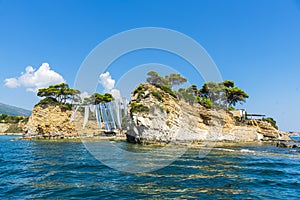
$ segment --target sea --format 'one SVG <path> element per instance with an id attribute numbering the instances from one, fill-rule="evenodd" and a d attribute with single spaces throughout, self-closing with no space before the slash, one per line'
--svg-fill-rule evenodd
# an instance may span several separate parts
<path id="1" fill-rule="evenodd" d="M 0 199 L 135 199 L 290 199 L 300 199 L 300 149 L 278 148 L 271 144 L 222 145 L 215 147 L 205 156 L 199 156 L 199 147 L 191 147 L 182 155 L 167 166 L 150 172 L 132 173 L 116 170 L 104 164 L 93 156 L 82 142 L 68 141 L 55 142 L 51 141 L 37 141 L 15 140 L 16 136 L 0 136 Z M 136 145 L 120 141 L 114 141 L 117 146 L 128 151 L 140 149 L 144 151 L 153 151 L 161 147 Z M 126 164 L 126 158 L 123 162 Z"/>

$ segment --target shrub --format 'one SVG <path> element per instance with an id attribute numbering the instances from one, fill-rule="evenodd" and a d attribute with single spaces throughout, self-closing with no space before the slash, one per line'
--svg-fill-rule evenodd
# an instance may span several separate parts
<path id="1" fill-rule="evenodd" d="M 145 96 L 144 91 L 148 90 L 148 86 L 146 85 L 140 84 L 142 85 L 140 85 L 133 91 L 133 95 L 138 94 L 137 97 L 136 102 L 140 102 L 143 98 L 147 98 L 149 95 L 150 94 L 146 94 Z"/>
<path id="2" fill-rule="evenodd" d="M 40 102 L 36 105 L 44 106 L 42 105 L 59 105 L 60 104 L 55 98 L 51 97 L 47 97 L 39 101 Z"/>
<path id="3" fill-rule="evenodd" d="M 170 127 L 171 127 L 171 122 L 170 121 L 166 121 L 166 125 Z"/>
<path id="4" fill-rule="evenodd" d="M 234 111 L 236 109 L 232 106 L 231 106 L 227 109 L 230 111 Z"/>
<path id="5" fill-rule="evenodd" d="M 158 100 L 162 102 L 163 102 L 163 98 L 160 92 L 154 91 L 152 91 L 151 94 Z"/>
<path id="6" fill-rule="evenodd" d="M 133 94 L 135 95 L 137 93 L 144 91 L 148 89 L 148 86 L 141 84 L 134 90 Z"/>
<path id="7" fill-rule="evenodd" d="M 175 98 L 177 98 L 177 96 L 174 91 L 171 91 L 173 90 L 169 87 L 161 84 L 154 84 L 155 86 L 161 89 L 165 92 L 169 94 Z"/>
<path id="8" fill-rule="evenodd" d="M 28 121 L 28 117 L 20 116 L 10 116 L 6 114 L 0 114 L 0 123 L 19 123 L 21 121 L 26 122 L 27 119 Z"/>
<path id="9" fill-rule="evenodd" d="M 271 124 L 274 128 L 278 129 L 278 125 L 277 127 L 276 122 L 273 118 L 269 117 L 270 118 L 264 118 L 263 120 Z"/>
<path id="10" fill-rule="evenodd" d="M 54 98 L 50 97 L 47 97 L 43 99 L 37 104 L 36 103 L 36 107 L 37 105 L 42 107 L 44 108 L 51 105 L 52 106 L 61 106 L 62 109 L 67 110 L 72 110 L 72 104 L 66 103 L 65 104 L 58 101 Z"/>
<path id="11" fill-rule="evenodd" d="M 197 98 L 196 98 L 199 104 L 207 108 L 211 109 L 213 105 L 212 101 L 210 99 L 203 97 L 201 98 L 197 96 Z"/>
<path id="12" fill-rule="evenodd" d="M 130 114 L 131 112 L 131 114 L 135 113 L 144 112 L 148 112 L 150 111 L 149 107 L 145 106 L 141 104 L 135 103 L 135 102 L 131 104 Z"/>
<path id="13" fill-rule="evenodd" d="M 183 99 L 184 101 L 190 103 L 188 104 L 193 104 L 195 100 L 195 96 L 191 93 L 190 93 L 183 89 L 182 91 L 182 89 L 179 91 L 178 92 L 179 97 Z"/>

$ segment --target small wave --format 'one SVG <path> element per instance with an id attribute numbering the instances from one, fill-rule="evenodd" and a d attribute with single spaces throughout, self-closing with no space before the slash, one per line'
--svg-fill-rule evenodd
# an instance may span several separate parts
<path id="1" fill-rule="evenodd" d="M 249 153 L 254 153 L 255 151 L 247 149 L 241 149 L 240 152 Z"/>
<path id="2" fill-rule="evenodd" d="M 221 148 L 215 148 L 216 150 L 223 151 L 234 152 L 236 150 L 231 149 Z"/>

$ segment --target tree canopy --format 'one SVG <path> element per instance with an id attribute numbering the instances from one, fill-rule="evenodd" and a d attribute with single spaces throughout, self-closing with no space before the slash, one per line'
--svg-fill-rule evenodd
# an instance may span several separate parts
<path id="1" fill-rule="evenodd" d="M 249 96 L 246 92 L 239 88 L 235 86 L 234 81 L 229 80 L 225 80 L 225 81 L 220 83 L 210 82 L 205 83 L 199 91 L 199 95 L 200 97 L 204 97 L 210 99 L 213 103 L 217 103 L 222 104 L 220 103 L 225 103 L 227 108 L 231 106 L 235 106 L 237 103 L 241 103 L 246 101 L 246 98 L 249 98 Z"/>
<path id="2" fill-rule="evenodd" d="M 43 100 L 51 101 L 49 100 L 53 99 L 53 101 L 57 101 L 59 103 L 65 104 L 70 100 L 77 102 L 81 102 L 82 100 L 80 96 L 80 91 L 76 89 L 69 88 L 69 85 L 65 83 L 61 83 L 61 84 L 52 85 L 47 88 L 42 88 L 38 90 L 37 96 L 42 97 L 47 97 Z M 105 103 L 109 102 L 113 100 L 113 98 L 112 94 L 106 93 L 104 95 L 97 93 L 95 93 L 88 97 L 83 100 L 85 104 L 94 104 Z M 43 101 L 42 99 L 41 102 Z"/>
<path id="3" fill-rule="evenodd" d="M 163 84 L 163 85 L 167 84 L 165 79 L 164 78 L 164 77 L 159 76 L 157 72 L 153 71 L 150 71 L 146 74 L 149 76 L 146 80 L 148 83 L 153 84 Z"/>
<path id="4" fill-rule="evenodd" d="M 113 96 L 111 94 L 107 93 L 104 94 L 104 95 L 97 93 L 95 93 L 90 96 L 91 97 L 85 98 L 86 103 L 94 104 L 94 105 L 102 103 L 106 103 L 111 101 L 113 100 Z"/>
<path id="5" fill-rule="evenodd" d="M 239 88 L 235 86 L 234 81 L 230 80 L 225 80 L 225 81 L 218 83 L 212 81 L 204 83 L 202 87 L 199 90 L 196 85 L 192 85 L 187 88 L 181 88 L 176 92 L 178 97 L 190 103 L 194 102 L 195 100 L 204 105 L 211 108 L 211 105 L 217 105 L 219 106 L 226 105 L 227 110 L 238 103 L 244 103 L 249 96 L 246 92 Z M 187 79 L 183 77 L 179 74 L 171 74 L 164 77 L 160 76 L 158 72 L 152 71 L 147 72 L 148 78 L 146 79 L 148 83 L 158 86 L 162 86 L 171 90 L 174 86 L 177 86 L 187 82 Z"/>
<path id="6" fill-rule="evenodd" d="M 160 76 L 159 76 L 158 72 L 153 71 L 149 71 L 147 74 L 149 77 L 145 80 L 149 83 L 154 85 L 157 84 L 169 87 L 170 88 L 171 88 L 176 85 L 181 85 L 183 83 L 187 82 L 187 79 L 183 77 L 179 74 L 171 74 L 164 77 Z"/>
<path id="7" fill-rule="evenodd" d="M 55 99 L 59 102 L 62 103 L 66 103 L 68 99 L 69 100 L 76 98 L 80 93 L 80 91 L 75 89 L 69 88 L 69 85 L 65 83 L 61 83 L 61 84 L 52 85 L 47 88 L 42 88 L 38 90 L 37 96 L 42 97 L 51 97 Z"/>
<path id="8" fill-rule="evenodd" d="M 231 88 L 225 88 L 226 92 L 226 102 L 227 108 L 231 106 L 235 106 L 237 103 L 241 103 L 246 101 L 246 98 L 249 98 L 249 95 L 241 89 L 237 87 L 233 87 Z"/>

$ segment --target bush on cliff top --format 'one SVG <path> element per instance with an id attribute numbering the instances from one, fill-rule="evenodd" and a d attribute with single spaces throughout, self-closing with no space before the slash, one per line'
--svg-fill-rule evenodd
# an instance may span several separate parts
<path id="1" fill-rule="evenodd" d="M 66 104 L 68 100 L 73 100 L 79 98 L 80 91 L 75 89 L 69 88 L 69 85 L 65 83 L 60 83 L 62 84 L 51 85 L 47 88 L 40 88 L 38 91 L 37 96 L 42 97 L 50 97 L 56 99 L 58 102 Z"/>
<path id="2" fill-rule="evenodd" d="M 67 103 L 65 103 L 65 104 L 58 101 L 55 98 L 51 97 L 46 97 L 46 98 L 41 100 L 37 105 L 36 103 L 36 106 L 40 106 L 44 108 L 48 106 L 61 106 L 61 108 L 68 110 L 72 110 L 72 105 Z"/>
<path id="3" fill-rule="evenodd" d="M 171 91 L 173 90 L 169 87 L 161 84 L 154 84 L 155 87 L 156 85 L 156 87 L 161 89 L 165 92 L 169 94 L 175 98 L 177 98 L 177 96 L 174 91 Z"/>
<path id="4" fill-rule="evenodd" d="M 163 102 L 164 101 L 161 93 L 157 91 L 152 91 L 151 93 L 158 101 Z"/>
<path id="5" fill-rule="evenodd" d="M 269 117 L 268 118 L 264 118 L 263 120 L 271 124 L 274 128 L 278 130 L 278 125 L 277 127 L 276 122 L 273 118 Z"/>

